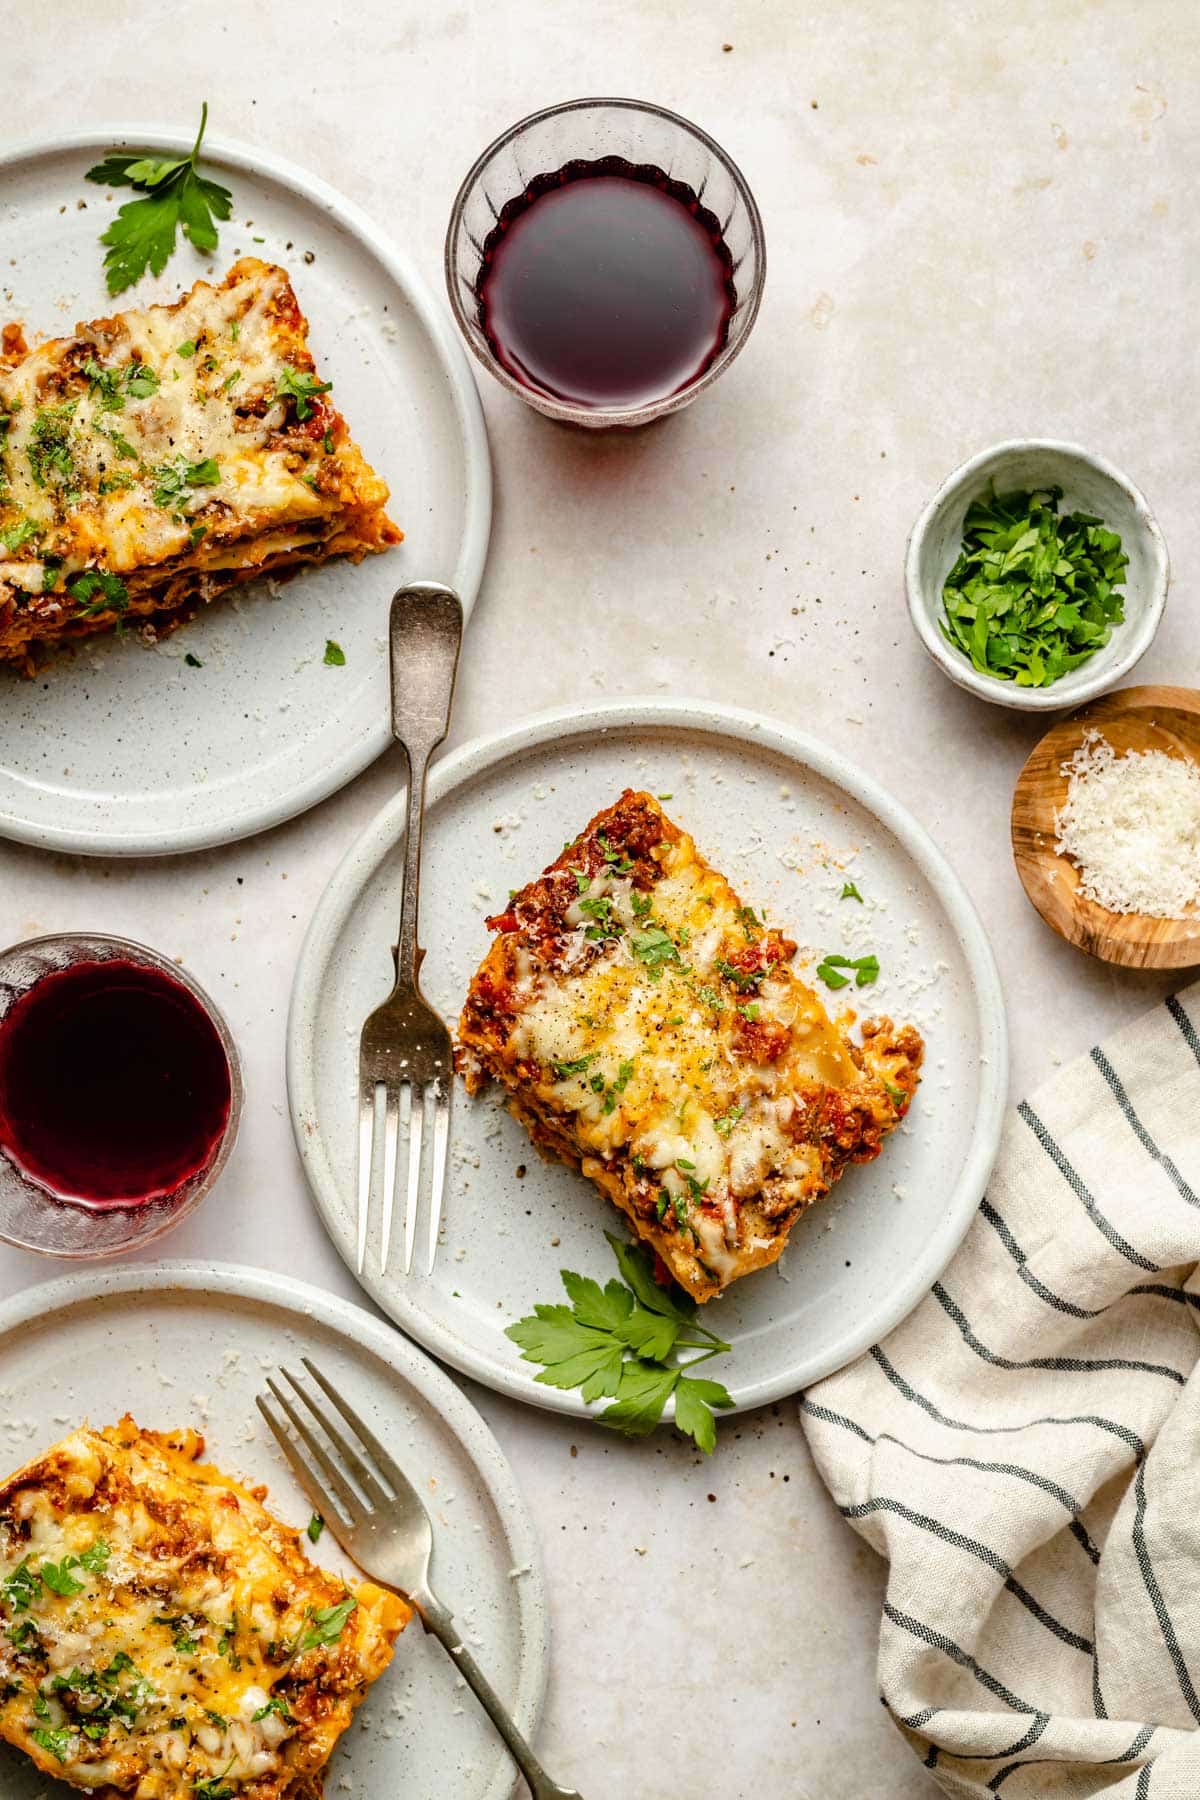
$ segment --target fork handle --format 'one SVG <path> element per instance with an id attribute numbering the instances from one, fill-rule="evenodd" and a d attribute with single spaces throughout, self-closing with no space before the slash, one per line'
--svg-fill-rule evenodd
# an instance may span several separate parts
<path id="1" fill-rule="evenodd" d="M 427 768 L 433 752 L 447 734 L 463 628 L 462 604 L 452 589 L 433 582 L 417 582 L 400 589 L 392 599 L 390 613 L 390 651 L 393 735 L 405 750 L 409 764 L 404 878 L 400 932 L 396 952 L 397 982 L 415 985 L 423 953 L 417 944 L 420 858 Z"/>
<path id="2" fill-rule="evenodd" d="M 583 1800 L 577 1791 L 563 1787 L 548 1776 L 480 1667 L 463 1642 L 451 1614 L 428 1589 L 408 1596 L 418 1612 L 427 1631 L 436 1636 L 474 1693 L 509 1750 L 529 1787 L 533 1800 Z"/>

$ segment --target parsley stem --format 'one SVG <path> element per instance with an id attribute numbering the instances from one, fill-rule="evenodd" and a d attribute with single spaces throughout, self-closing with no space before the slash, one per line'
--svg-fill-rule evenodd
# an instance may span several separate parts
<path id="1" fill-rule="evenodd" d="M 693 1348 L 700 1349 L 703 1353 L 691 1359 L 685 1364 L 681 1365 L 681 1369 L 688 1370 L 710 1358 L 728 1351 L 732 1346 L 718 1342 L 709 1348 L 689 1342 L 677 1340 L 674 1349 L 681 1349 Z"/>
<path id="2" fill-rule="evenodd" d="M 198 134 L 189 158 L 194 165 L 205 133 L 208 111 L 207 101 L 203 101 L 201 119 Z"/>

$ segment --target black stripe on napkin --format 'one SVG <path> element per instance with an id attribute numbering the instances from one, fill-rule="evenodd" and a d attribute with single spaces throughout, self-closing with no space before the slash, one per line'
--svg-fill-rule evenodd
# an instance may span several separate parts
<path id="1" fill-rule="evenodd" d="M 1068 1372 L 1110 1372 L 1117 1369 L 1166 1377 L 1182 1387 L 1187 1379 L 1182 1373 L 1168 1366 L 1136 1359 L 1118 1358 L 1089 1359 L 1059 1356 L 1014 1361 L 993 1352 L 978 1339 L 962 1311 L 938 1281 L 931 1290 L 947 1314 L 955 1323 L 964 1341 L 981 1359 L 994 1366 L 1011 1371 L 1035 1369 Z"/>
<path id="2" fill-rule="evenodd" d="M 1147 1507 L 1145 1484 L 1145 1462 L 1139 1466 L 1135 1482 L 1135 1515 L 1132 1532 L 1132 1539 L 1139 1567 L 1182 1693 L 1194 1719 L 1200 1722 L 1200 1699 L 1194 1687 L 1164 1598 L 1153 1568 L 1145 1532 L 1145 1519 Z"/>
<path id="3" fill-rule="evenodd" d="M 1160 1266 L 1149 1260 L 1128 1243 L 1101 1211 L 1078 1173 L 1069 1162 L 1047 1129 L 1026 1101 L 1021 1102 L 1017 1110 L 1041 1146 L 1082 1204 L 1089 1217 L 1108 1242 L 1132 1263 L 1151 1273 L 1157 1273 Z"/>
<path id="4" fill-rule="evenodd" d="M 990 1547 L 964 1535 L 929 1515 L 918 1512 L 892 1497 L 876 1496 L 859 1504 L 839 1507 L 840 1514 L 849 1520 L 861 1519 L 880 1512 L 891 1513 L 920 1529 L 927 1531 L 949 1545 L 970 1554 L 1004 1578 L 1004 1586 L 1036 1619 L 1062 1641 L 1090 1656 L 1093 1648 L 1091 1641 L 1080 1636 L 1048 1612 L 1014 1575 L 1010 1564 Z"/>
<path id="5" fill-rule="evenodd" d="M 911 1386 L 890 1363 L 880 1346 L 876 1344 L 869 1353 L 890 1382 L 912 1403 L 917 1405 L 936 1421 L 946 1427 L 982 1435 L 997 1435 L 1025 1431 L 1035 1425 L 1044 1424 L 1068 1426 L 1086 1424 L 1105 1430 L 1127 1444 L 1139 1460 L 1145 1455 L 1145 1447 L 1138 1435 L 1122 1424 L 1098 1415 L 1058 1416 L 1041 1416 L 1016 1425 L 1000 1426 L 982 1426 L 955 1419 L 941 1412 L 933 1403 Z"/>
<path id="6" fill-rule="evenodd" d="M 1039 1716 L 1039 1710 L 1017 1696 L 952 1640 L 921 1621 L 901 1612 L 885 1599 L 883 1606 L 884 1615 L 895 1625 L 920 1641 L 941 1652 L 957 1665 L 969 1671 L 980 1685 L 1015 1711 L 1025 1713 L 1033 1717 Z"/>
<path id="7" fill-rule="evenodd" d="M 1097 1046 L 1091 1050 L 1092 1061 L 1108 1085 L 1127 1122 L 1145 1151 L 1163 1170 L 1186 1203 L 1194 1207 L 1200 1207 L 1200 1200 L 1169 1157 L 1161 1151 L 1139 1118 L 1129 1099 L 1123 1084 L 1102 1050 Z"/>

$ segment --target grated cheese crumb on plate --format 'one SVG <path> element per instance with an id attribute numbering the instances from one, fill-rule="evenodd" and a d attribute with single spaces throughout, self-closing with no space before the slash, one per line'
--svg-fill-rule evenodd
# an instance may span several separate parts
<path id="1" fill-rule="evenodd" d="M 1079 870 L 1081 893 L 1113 913 L 1137 913 L 1160 918 L 1191 917 L 1200 899 L 1200 767 L 1188 759 L 1156 750 L 1118 754 L 1100 732 L 1091 728 L 1074 754 L 1061 768 L 1070 776 L 1066 803 L 1056 817 L 1056 851 L 1069 857 Z"/>

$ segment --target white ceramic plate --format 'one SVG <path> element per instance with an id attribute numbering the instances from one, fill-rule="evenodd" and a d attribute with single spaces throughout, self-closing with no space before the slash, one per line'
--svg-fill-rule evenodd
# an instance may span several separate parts
<path id="1" fill-rule="evenodd" d="M 490 941 L 483 919 L 554 858 L 590 817 L 628 785 L 672 794 L 666 808 L 745 898 L 818 957 L 827 949 L 879 955 L 879 983 L 856 995 L 864 1010 L 913 1020 L 927 1036 L 926 1077 L 909 1119 L 874 1163 L 848 1171 L 830 1198 L 798 1223 L 781 1264 L 739 1282 L 704 1315 L 735 1349 L 711 1368 L 744 1408 L 793 1392 L 847 1362 L 894 1326 L 935 1281 L 959 1242 L 982 1194 L 998 1142 L 1006 1084 L 1006 1030 L 999 982 L 984 932 L 963 890 L 924 832 L 874 781 L 813 740 L 750 714 L 705 703 L 640 700 L 552 714 L 448 756 L 432 773 L 422 884 L 425 990 L 447 1019 L 456 1021 L 468 981 Z M 580 1175 L 540 1159 L 523 1129 L 489 1097 L 470 1101 L 457 1089 L 443 1242 L 432 1277 L 378 1274 L 377 1231 L 368 1248 L 366 1286 L 382 1308 L 437 1355 L 496 1389 L 557 1411 L 586 1412 L 578 1396 L 537 1384 L 503 1329 L 537 1303 L 561 1300 L 560 1267 L 606 1279 L 616 1272 L 602 1230 L 617 1228 L 617 1213 Z M 354 1268 L 357 1048 L 362 1019 L 387 990 L 398 918 L 404 805 L 400 796 L 376 818 L 336 873 L 310 926 L 293 989 L 288 1052 L 289 1095 L 296 1141 L 326 1227 L 347 1263 Z M 849 872 L 865 896 L 863 906 L 837 898 Z"/>
<path id="2" fill-rule="evenodd" d="M 240 254 L 257 255 L 287 267 L 310 323 L 312 348 L 356 439 L 392 488 L 391 514 L 407 534 L 403 546 L 358 566 L 335 562 L 275 586 L 257 583 L 222 601 L 152 651 L 137 642 L 97 639 L 56 661 L 32 683 L 0 671 L 0 833 L 47 847 L 100 854 L 161 854 L 229 842 L 283 821 L 331 794 L 362 770 L 388 743 L 387 605 L 393 591 L 409 578 L 445 580 L 471 608 L 481 577 L 490 527 L 491 483 L 482 414 L 467 359 L 449 318 L 405 258 L 361 211 L 316 178 L 260 150 L 206 138 L 202 160 L 235 197 L 214 258 L 202 258 L 183 240 L 159 279 L 147 278 L 114 302 L 105 293 L 99 235 L 128 194 L 87 183 L 84 171 L 116 144 L 190 149 L 178 131 L 122 126 L 64 136 L 0 156 L 0 320 L 23 319 L 30 337 L 68 332 L 78 320 L 177 295 L 210 270 L 219 278 Z M 326 639 L 342 644 L 346 666 L 324 666 Z M 184 664 L 188 651 L 204 663 L 200 670 Z"/>
<path id="3" fill-rule="evenodd" d="M 112 1269 L 35 1288 L 0 1307 L 0 1463 L 7 1474 L 86 1418 L 96 1425 L 114 1422 L 124 1409 L 152 1430 L 191 1424 L 204 1432 L 210 1458 L 232 1474 L 270 1485 L 268 1505 L 296 1528 L 307 1524 L 312 1512 L 253 1403 L 269 1372 L 305 1353 L 326 1370 L 389 1446 L 428 1501 L 435 1525 L 434 1583 L 524 1730 L 532 1736 L 540 1712 L 547 1673 L 546 1613 L 539 1556 L 532 1525 L 500 1449 L 477 1413 L 449 1379 L 403 1338 L 359 1308 L 292 1280 L 241 1268 L 180 1262 Z M 514 1786 L 512 1763 L 438 1644 L 413 1623 L 400 1637 L 392 1666 L 376 1683 L 332 1762 L 328 1791 L 427 1800 L 507 1800 Z M 68 1795 L 14 1752 L 0 1746 L 0 1789 L 8 1800 Z M 311 1554 L 353 1580 L 354 1572 L 327 1532 Z"/>

